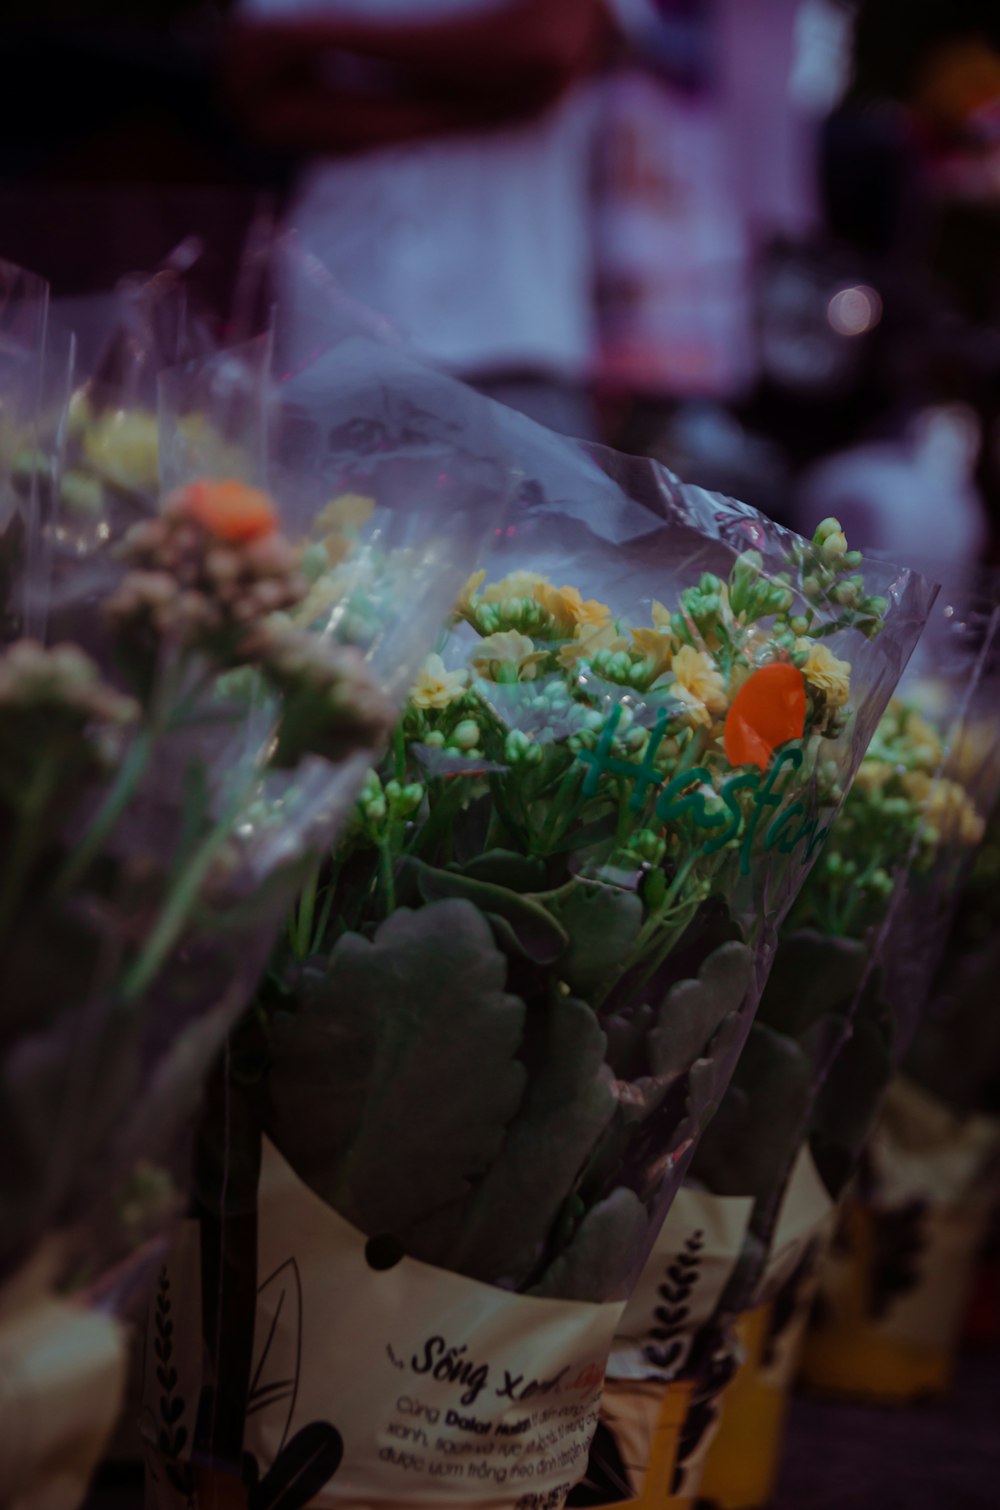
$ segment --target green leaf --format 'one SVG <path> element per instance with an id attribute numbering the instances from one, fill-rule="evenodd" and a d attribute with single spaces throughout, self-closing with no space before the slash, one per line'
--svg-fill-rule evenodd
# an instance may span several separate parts
<path id="1" fill-rule="evenodd" d="M 747 1024 L 742 1013 L 735 1011 L 729 1014 L 720 1025 L 705 1055 L 694 1062 L 688 1076 L 687 1112 L 690 1126 L 689 1135 L 696 1136 L 710 1121 L 718 1109 L 732 1075 L 747 1033 Z"/>
<path id="2" fill-rule="evenodd" d="M 804 929 L 782 936 L 761 1001 L 757 1019 L 780 1032 L 799 1039 L 819 1019 L 834 1011 L 849 1012 L 868 960 L 868 949 L 861 942 Z"/>
<path id="3" fill-rule="evenodd" d="M 459 866 L 450 867 L 465 877 L 484 882 L 523 894 L 537 891 L 545 882 L 545 866 L 540 859 L 501 849 L 495 849 L 486 852 Z"/>
<path id="4" fill-rule="evenodd" d="M 635 893 L 593 881 L 574 879 L 557 891 L 535 897 L 558 922 L 568 936 L 569 947 L 559 966 L 559 975 L 576 995 L 598 1000 L 609 982 L 617 976 L 628 957 L 642 926 L 644 910 L 642 901 Z"/>
<path id="5" fill-rule="evenodd" d="M 590 1210 L 580 1224 L 571 1243 L 550 1266 L 542 1279 L 529 1293 L 537 1296 L 589 1302 L 602 1302 L 623 1295 L 638 1257 L 643 1253 L 649 1233 L 649 1216 L 634 1192 L 621 1186 Z"/>
<path id="6" fill-rule="evenodd" d="M 738 1010 L 748 990 L 752 976 L 753 956 L 747 945 L 732 941 L 723 944 L 709 955 L 695 977 L 679 981 L 670 987 L 659 1010 L 658 1023 L 649 1036 L 650 1061 L 654 1073 L 659 1076 L 688 1069 L 703 1052 L 710 1039 L 728 1015 Z"/>
<path id="7" fill-rule="evenodd" d="M 615 1114 L 617 1104 L 604 1060 L 605 1037 L 591 1009 L 579 999 L 555 996 L 546 1006 L 534 1006 L 527 1019 L 523 1055 L 529 1079 L 520 1109 L 510 1125 L 500 1152 L 468 1201 L 442 1213 L 407 1238 L 407 1249 L 428 1262 L 457 1267 L 463 1274 L 519 1288 L 539 1265 L 560 1210 L 593 1150 Z"/>
<path id="8" fill-rule="evenodd" d="M 441 1205 L 460 1200 L 500 1153 L 507 1126 L 524 1097 L 525 1069 L 518 1059 L 526 1013 L 522 1000 L 503 992 L 507 962 L 496 946 L 487 922 L 467 900 L 447 900 L 413 911 L 397 908 L 369 941 L 357 934 L 343 935 L 332 952 L 327 969 L 298 1014 L 277 1013 L 271 1028 L 271 1133 L 277 1145 L 313 1190 L 368 1235 L 404 1232 Z"/>
<path id="9" fill-rule="evenodd" d="M 751 1028 L 729 1088 L 716 1114 L 705 1130 L 692 1165 L 692 1174 L 717 1196 L 762 1196 L 786 1173 L 804 1129 L 812 1093 L 813 1067 L 807 1051 L 793 1039 L 757 1022 Z"/>
<path id="10" fill-rule="evenodd" d="M 482 912 L 499 916 L 510 926 L 522 952 L 535 963 L 546 965 L 554 963 L 565 951 L 568 941 L 567 933 L 540 902 L 507 888 L 454 872 L 437 869 L 411 857 L 405 864 L 406 871 L 415 873 L 420 894 L 428 902 L 452 898 L 463 898 L 472 903 Z"/>
<path id="11" fill-rule="evenodd" d="M 873 1126 L 881 1101 L 894 1069 L 891 1036 L 891 1020 L 874 980 L 865 992 L 854 1019 L 851 1034 L 842 1047 L 823 1085 L 819 1089 L 811 1117 L 811 1144 L 818 1169 L 832 1196 L 837 1197 L 852 1174 Z"/>

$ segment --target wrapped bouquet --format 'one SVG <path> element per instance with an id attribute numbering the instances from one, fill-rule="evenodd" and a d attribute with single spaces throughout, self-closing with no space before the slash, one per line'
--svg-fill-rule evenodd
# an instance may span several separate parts
<path id="1" fill-rule="evenodd" d="M 503 421 L 526 481 L 509 525 L 457 603 L 455 628 L 419 671 L 384 764 L 368 773 L 351 827 L 303 892 L 252 1011 L 233 1038 L 199 1147 L 200 1217 L 161 1278 L 178 1377 L 167 1402 L 185 1434 L 150 1457 L 153 1503 L 242 1492 L 254 1508 L 274 1504 L 559 1506 L 585 1469 L 607 1353 L 625 1301 L 742 1048 L 773 953 L 775 928 L 821 842 L 922 624 L 932 594 L 918 578 L 880 566 L 864 573 L 833 520 L 806 543 L 740 505 L 685 487 L 656 466 L 559 441 L 511 415 Z"/>
<path id="2" fill-rule="evenodd" d="M 724 1427 L 702 1482 L 701 1494 L 729 1506 L 765 1504 L 773 1487 L 784 1400 L 834 1204 L 863 1146 L 894 1062 L 898 1063 L 920 1008 L 915 983 L 929 975 L 954 895 L 954 881 L 982 834 L 982 816 L 997 778 L 991 764 L 969 770 L 971 712 L 985 697 L 983 643 L 951 658 L 953 703 L 937 702 L 933 724 L 913 702 L 897 701 L 883 717 L 837 821 L 782 930 L 775 962 L 733 1081 L 694 1158 L 683 1200 L 674 1208 L 626 1315 L 610 1366 L 615 1378 L 635 1380 L 693 1381 L 696 1401 L 682 1435 L 673 1484 L 680 1497 L 697 1484 L 722 1398 Z M 742 1315 L 747 1346 L 761 1367 L 754 1377 L 755 1399 L 742 1410 L 721 1395 L 736 1366 L 728 1328 Z M 935 625 L 951 625 L 957 601 L 951 596 L 935 612 Z M 741 1401 L 751 1387 L 744 1369 L 733 1399 Z M 931 704 L 926 680 L 910 693 Z M 989 643 L 995 630 L 988 617 L 981 631 Z M 609 1458 L 612 1443 L 597 1443 Z"/>
<path id="3" fill-rule="evenodd" d="M 73 1505 L 120 1395 L 121 1344 L 101 1313 L 121 1313 L 190 1164 L 184 1147 L 207 1069 L 253 990 L 291 900 L 347 816 L 365 773 L 389 737 L 406 688 L 507 496 L 507 474 L 492 445 L 487 408 L 459 386 L 377 353 L 337 354 L 338 380 L 324 389 L 323 423 L 334 427 L 420 394 L 424 416 L 373 460 L 323 431 L 324 447 L 306 448 L 314 413 L 287 387 L 276 397 L 237 353 L 194 364 L 164 388 L 155 430 L 157 468 L 177 484 L 159 493 L 154 474 L 130 472 L 130 521 L 113 512 L 99 531 L 67 530 L 59 458 L 35 469 L 52 488 L 34 523 L 44 551 L 20 557 L 19 575 L 43 638 L 16 638 L 0 655 L 0 822 L 4 838 L 0 880 L 0 1072 L 6 1157 L 0 1187 L 0 1357 L 17 1360 L 17 1378 L 0 1405 L 0 1498 L 12 1504 Z M 252 478 L 264 421 L 274 433 L 274 487 L 285 521 L 298 531 L 327 500 L 320 540 L 293 544 L 282 530 L 278 503 Z M 202 395 L 197 446 L 168 447 L 180 393 Z M 404 574 L 412 593 L 405 635 L 398 613 L 397 587 Z M 430 466 L 448 465 L 447 482 L 426 486 Z M 448 425 L 448 454 L 436 448 L 434 425 Z M 200 469 L 225 458 L 241 476 Z M 294 467 L 284 442 L 295 426 Z M 364 509 L 350 486 L 364 479 Z"/>

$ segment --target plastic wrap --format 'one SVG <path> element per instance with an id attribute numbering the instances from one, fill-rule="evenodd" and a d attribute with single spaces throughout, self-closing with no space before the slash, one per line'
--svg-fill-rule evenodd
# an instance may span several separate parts
<path id="1" fill-rule="evenodd" d="M 106 1312 L 125 1307 L 168 1215 L 175 1215 L 190 1165 L 186 1142 L 207 1069 L 254 987 L 292 898 L 339 830 L 368 767 L 389 736 L 404 689 L 443 621 L 485 535 L 496 527 L 511 487 L 487 404 L 460 386 L 375 352 L 361 379 L 341 368 L 337 408 L 325 393 L 318 447 L 268 464 L 268 435 L 294 397 L 290 384 L 277 396 L 254 350 L 200 359 L 163 385 L 160 415 L 143 411 L 139 471 L 131 448 L 126 504 L 120 476 L 102 493 L 105 528 L 70 538 L 60 529 L 58 507 L 43 514 L 52 563 L 43 619 L 57 644 L 18 640 L 0 658 L 3 738 L 0 742 L 0 953 L 5 1005 L 0 1017 L 0 1099 L 6 1156 L 1 1184 L 0 1309 L 43 1303 L 55 1285 Z M 424 407 L 363 466 L 365 497 L 347 492 L 359 458 L 333 429 L 350 421 L 377 423 L 381 405 L 406 405 L 417 388 Z M 43 1465 L 0 1427 L 0 1497 L 22 1491 L 22 1477 Z M 455 441 L 448 486 L 427 487 L 426 456 L 443 424 Z M 248 466 L 223 470 L 221 452 L 237 413 Z M 239 400 L 228 407 L 206 374 L 228 362 Z M 31 1419 L 45 1404 L 27 1385 L 3 1404 Z M 161 496 L 157 474 L 172 467 L 177 426 L 186 427 L 188 449 Z M 390 594 L 405 578 L 416 584 L 410 620 Z M 118 433 L 104 459 L 115 469 L 123 454 Z M 89 414 L 78 443 L 96 434 Z M 324 470 L 327 453 L 339 458 L 336 473 Z"/>
<path id="2" fill-rule="evenodd" d="M 702 1431 L 686 1443 L 683 1467 L 694 1470 L 694 1448 L 707 1442 L 735 1364 L 727 1332 L 736 1317 L 759 1317 L 772 1305 L 788 1327 L 802 1319 L 835 1203 L 870 1131 L 878 1102 L 918 1018 L 955 898 L 956 879 L 970 861 L 998 780 L 992 733 L 992 648 L 997 626 L 991 605 L 949 592 L 939 599 L 901 695 L 881 723 L 839 819 L 782 932 L 775 963 L 734 1079 L 691 1167 L 693 1224 L 706 1223 L 714 1207 L 746 1201 L 744 1221 L 731 1229 L 728 1269 L 708 1300 L 703 1293 L 658 1343 L 653 1278 L 627 1315 L 613 1367 L 625 1379 L 657 1370 L 665 1380 L 694 1377 Z M 668 1310 L 675 1286 L 669 1276 L 689 1232 L 663 1231 L 649 1271 L 666 1286 Z M 745 1375 L 735 1404 L 723 1406 L 732 1414 L 750 1394 Z M 753 1398 L 781 1398 L 756 1380 Z"/>
<path id="3" fill-rule="evenodd" d="M 202 1339 L 210 1364 L 177 1386 L 188 1449 L 154 1463 L 157 1503 L 167 1504 L 200 1465 L 278 1490 L 309 1464 L 309 1503 L 559 1505 L 584 1469 L 606 1355 L 623 1305 L 742 1047 L 772 957 L 776 928 L 798 889 L 910 652 L 934 594 L 921 579 L 853 556 L 833 521 L 807 544 L 741 505 L 685 486 L 654 464 L 564 442 L 510 413 L 497 419 L 524 484 L 509 523 L 459 600 L 454 630 L 419 671 L 387 762 L 368 777 L 346 838 L 297 911 L 254 1015 L 233 1038 L 232 1065 L 202 1139 L 202 1224 L 162 1279 L 173 1314 Z M 195 1295 L 191 1264 L 221 1279 Z"/>

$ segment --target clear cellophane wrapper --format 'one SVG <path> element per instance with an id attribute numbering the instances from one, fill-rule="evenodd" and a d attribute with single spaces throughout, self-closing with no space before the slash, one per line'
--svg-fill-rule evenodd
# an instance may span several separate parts
<path id="1" fill-rule="evenodd" d="M 173 1505 L 178 1494 L 301 1495 L 301 1504 L 557 1506 L 584 1472 L 606 1358 L 625 1303 L 742 1048 L 773 954 L 776 932 L 908 657 L 934 594 L 919 577 L 867 562 L 852 602 L 878 595 L 884 626 L 803 592 L 823 553 L 739 504 L 685 485 L 657 465 L 562 440 L 503 410 L 497 422 L 522 489 L 508 522 L 458 603 L 457 624 L 419 674 L 388 760 L 366 783 L 353 829 L 325 878 L 328 927 L 307 960 L 279 962 L 254 1020 L 235 1035 L 201 1144 L 200 1216 L 161 1277 L 162 1318 L 150 1335 L 150 1366 L 180 1371 L 167 1405 L 182 1425 L 182 1448 L 160 1451 L 152 1465 L 154 1504 Z M 832 696 L 806 689 L 805 648 L 778 636 L 789 612 L 831 653 Z M 371 427 L 365 441 L 377 457 L 386 434 Z"/>

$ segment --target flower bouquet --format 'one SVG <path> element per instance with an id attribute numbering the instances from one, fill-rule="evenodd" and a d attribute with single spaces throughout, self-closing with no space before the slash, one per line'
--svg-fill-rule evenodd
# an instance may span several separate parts
<path id="1" fill-rule="evenodd" d="M 881 945 L 881 996 L 891 1010 L 888 1058 L 879 1074 L 868 1060 L 871 1091 L 884 1090 L 884 1107 L 868 1146 L 837 1107 L 851 1107 L 850 1083 L 857 1073 L 846 1054 L 835 1064 L 816 1108 L 822 1116 L 828 1167 L 841 1183 L 857 1168 L 858 1176 L 842 1215 L 804 1356 L 803 1372 L 812 1387 L 899 1401 L 946 1388 L 977 1243 L 987 1223 L 995 1133 L 989 1120 L 950 1111 L 942 1092 L 958 1053 L 960 1009 L 950 1029 L 948 997 L 955 955 L 944 947 L 962 912 L 963 883 L 1000 792 L 1000 755 L 996 734 L 998 610 L 974 598 L 956 604 L 954 637 L 970 636 L 976 669 L 946 743 L 938 779 L 928 786 L 923 812 L 938 853 L 935 862 L 892 901 Z M 953 696 L 957 684 L 953 662 L 947 669 Z"/>
<path id="2" fill-rule="evenodd" d="M 509 525 L 458 601 L 454 630 L 418 674 L 385 763 L 368 774 L 351 827 L 302 895 L 252 1011 L 233 1037 L 199 1149 L 201 1222 L 162 1277 L 179 1377 L 170 1405 L 186 1427 L 184 1450 L 152 1459 L 153 1504 L 221 1493 L 250 1504 L 559 1506 L 585 1467 L 607 1353 L 621 1310 L 744 1042 L 773 948 L 773 934 L 829 822 L 923 621 L 931 595 L 921 580 L 877 566 L 869 582 L 832 521 L 805 543 L 740 505 L 684 487 L 660 468 L 558 440 L 513 416 L 505 421 L 527 480 Z"/>
<path id="3" fill-rule="evenodd" d="M 75 1503 L 120 1399 L 122 1351 L 117 1329 L 101 1315 L 122 1313 L 189 1163 L 183 1150 L 207 1068 L 256 983 L 290 900 L 310 872 L 311 856 L 330 844 L 397 718 L 396 684 L 407 684 L 473 560 L 477 541 L 495 522 L 507 489 L 506 471 L 491 451 L 487 407 L 455 384 L 426 373 L 422 391 L 429 422 L 443 416 L 467 441 L 467 460 L 453 461 L 449 492 L 426 490 L 427 427 L 416 427 L 358 470 L 369 488 L 362 522 L 353 495 L 332 500 L 323 538 L 308 551 L 282 534 L 273 498 L 246 480 L 191 476 L 160 500 L 145 486 L 137 497 L 143 516 L 119 534 L 70 539 L 51 509 L 39 521 L 50 568 L 27 583 L 34 600 L 47 580 L 59 643 L 18 639 L 0 655 L 0 825 L 0 963 L 5 987 L 0 1024 L 3 1129 L 8 1153 L 0 1186 L 0 1353 L 18 1372 L 0 1407 L 0 1497 L 14 1505 Z M 298 475 L 283 471 L 292 516 L 331 481 L 303 454 Z M 404 571 L 415 588 L 407 638 L 384 606 Z M 382 362 L 380 404 L 412 393 L 413 373 Z M 343 380 L 340 414 L 363 415 L 365 396 Z M 331 445 L 340 476 L 350 481 L 351 455 Z M 185 370 L 185 385 L 205 382 L 204 367 Z M 284 419 L 286 405 L 273 402 L 266 415 Z"/>
<path id="4" fill-rule="evenodd" d="M 931 915 L 947 910 L 955 870 L 978 842 L 991 773 L 964 771 L 965 785 L 953 780 L 968 734 L 970 700 L 985 694 L 980 648 L 950 666 L 957 706 L 936 708 L 946 739 L 911 703 L 897 702 L 883 718 L 829 838 L 790 912 L 758 1013 L 728 1092 L 696 1152 L 683 1198 L 674 1207 L 624 1319 L 611 1366 L 616 1379 L 660 1379 L 675 1392 L 692 1380 L 696 1399 L 684 1426 L 673 1481 L 679 1503 L 697 1486 L 722 1401 L 723 1429 L 708 1458 L 700 1493 L 725 1505 L 765 1504 L 773 1487 L 785 1396 L 834 1204 L 857 1153 L 837 1141 L 849 1132 L 864 1141 L 893 1062 L 897 1062 L 918 1005 L 899 991 L 901 955 L 919 954 L 929 970 L 942 933 Z M 729 1328 L 738 1316 L 756 1368 L 743 1367 L 732 1392 L 721 1396 L 736 1368 Z M 923 939 L 914 939 L 903 904 L 922 908 Z M 950 624 L 957 601 L 952 596 L 936 613 L 937 624 Z M 614 1443 L 601 1437 L 595 1445 L 610 1460 Z"/>
<path id="5" fill-rule="evenodd" d="M 1000 1175 L 1000 1108 L 996 1092 L 1000 1053 L 991 995 L 997 960 L 995 933 L 997 860 L 995 815 L 960 899 L 946 949 L 913 1043 L 889 1086 L 855 1197 L 848 1209 L 824 1293 L 835 1318 L 843 1321 L 843 1307 L 857 1315 L 860 1296 L 846 1285 L 862 1251 L 870 1252 L 870 1279 L 860 1323 L 875 1329 L 882 1345 L 862 1386 L 859 1360 L 849 1372 L 846 1360 L 836 1382 L 827 1378 L 829 1340 L 818 1330 L 806 1362 L 817 1383 L 875 1390 L 881 1398 L 905 1399 L 947 1389 L 973 1282 L 978 1251 L 988 1232 Z"/>

